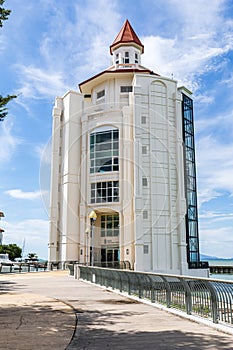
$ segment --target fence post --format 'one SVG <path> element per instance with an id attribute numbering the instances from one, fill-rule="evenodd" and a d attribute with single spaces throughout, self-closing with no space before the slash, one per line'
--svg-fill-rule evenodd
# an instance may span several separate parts
<path id="1" fill-rule="evenodd" d="M 168 282 L 164 276 L 160 275 L 160 276 L 164 282 L 165 283 L 166 293 L 166 303 L 168 308 L 172 307 L 171 306 L 171 290 L 170 286 Z"/>
<path id="2" fill-rule="evenodd" d="M 127 271 L 122 271 L 122 274 L 123 272 L 126 276 L 128 280 L 128 294 L 131 295 L 131 286 L 130 277 L 130 273 L 126 272 Z"/>
<path id="3" fill-rule="evenodd" d="M 153 284 L 153 280 L 151 276 L 148 274 L 148 277 L 150 281 L 150 295 L 151 303 L 154 303 L 155 301 L 155 293 Z"/>
<path id="4" fill-rule="evenodd" d="M 134 276 L 137 278 L 138 284 L 138 296 L 141 300 L 143 294 L 142 290 L 142 286 L 140 282 L 141 278 L 140 279 L 140 275 L 138 275 L 138 274 L 134 272 Z"/>
<path id="5" fill-rule="evenodd" d="M 209 281 L 204 281 L 207 287 L 210 292 L 211 296 L 212 311 L 212 315 L 213 323 L 218 323 L 219 316 L 218 307 L 218 297 L 216 292 L 214 288 Z"/>
<path id="6" fill-rule="evenodd" d="M 122 281 L 121 274 L 121 270 L 116 270 L 116 273 L 119 278 L 119 279 L 116 279 L 116 285 L 115 283 L 116 289 L 119 289 L 120 292 L 122 292 Z M 119 285 L 118 286 L 117 280 L 119 281 Z"/>
<path id="7" fill-rule="evenodd" d="M 188 315 L 191 315 L 192 313 L 192 303 L 191 290 L 186 280 L 182 278 L 179 278 L 179 279 L 181 283 L 184 287 L 185 291 L 185 297 L 186 311 Z"/>
<path id="8" fill-rule="evenodd" d="M 76 263 L 74 266 L 74 277 L 75 279 L 79 279 L 80 277 L 80 269 L 78 265 Z"/>

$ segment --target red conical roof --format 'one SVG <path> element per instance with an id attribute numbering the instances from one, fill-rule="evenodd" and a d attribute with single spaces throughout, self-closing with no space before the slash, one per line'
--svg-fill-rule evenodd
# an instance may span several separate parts
<path id="1" fill-rule="evenodd" d="M 120 31 L 114 41 L 110 47 L 110 52 L 112 55 L 113 48 L 120 45 L 121 44 L 134 43 L 141 48 L 141 51 L 143 54 L 144 50 L 144 46 L 136 34 L 128 20 L 126 20 Z"/>

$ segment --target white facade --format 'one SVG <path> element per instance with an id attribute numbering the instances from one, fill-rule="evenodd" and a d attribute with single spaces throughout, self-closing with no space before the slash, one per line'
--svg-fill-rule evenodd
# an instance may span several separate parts
<path id="1" fill-rule="evenodd" d="M 141 66 L 141 54 L 144 48 L 136 41 L 124 42 L 124 33 L 119 42 L 111 47 L 113 58 L 113 66 L 79 85 L 81 92 L 69 91 L 61 98 L 57 98 L 53 112 L 53 138 L 51 189 L 51 215 L 49 253 L 49 261 L 76 261 L 86 264 L 91 264 L 92 250 L 94 246 L 94 264 L 110 264 L 118 261 L 127 262 L 136 270 L 191 275 L 206 275 L 206 270 L 188 269 L 186 228 L 187 200 L 183 135 L 182 103 L 183 93 L 190 94 L 186 88 L 177 89 L 177 81 L 160 76 Z M 97 215 L 92 235 L 89 214 L 94 210 Z"/>

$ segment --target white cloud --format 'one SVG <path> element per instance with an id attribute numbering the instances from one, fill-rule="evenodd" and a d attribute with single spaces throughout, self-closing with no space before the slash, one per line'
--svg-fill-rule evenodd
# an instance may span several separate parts
<path id="1" fill-rule="evenodd" d="M 53 8 L 53 20 L 48 23 L 46 28 L 41 34 L 38 58 L 40 58 L 39 63 L 32 62 L 26 65 L 21 64 L 14 67 L 19 77 L 19 87 L 18 91 L 23 97 L 28 99 L 49 98 L 62 95 L 69 89 L 77 88 L 77 83 L 85 79 L 94 73 L 110 65 L 109 46 L 122 25 L 116 1 L 101 0 L 97 2 L 87 2 L 81 5 L 74 2 L 64 8 L 57 5 L 57 1 L 50 0 L 50 7 Z M 72 10 L 72 19 L 70 12 Z"/>
<path id="2" fill-rule="evenodd" d="M 14 189 L 6 191 L 5 192 L 5 193 L 14 198 L 19 199 L 36 200 L 35 199 L 41 198 L 42 193 L 41 192 L 41 191 L 28 192 L 24 192 L 20 189 Z"/>
<path id="3" fill-rule="evenodd" d="M 233 256 L 232 248 L 233 242 L 233 236 L 232 227 L 228 227 L 224 226 L 226 227 L 214 228 L 204 228 L 200 230 L 200 249 L 203 253 L 224 258 L 232 258 Z"/>
<path id="4" fill-rule="evenodd" d="M 47 259 L 46 248 L 48 240 L 49 224 L 48 220 L 36 219 L 31 219 L 29 220 L 24 220 L 17 222 L 8 222 L 5 220 L 1 222 L 1 224 L 5 231 L 3 238 L 3 243 L 6 244 L 14 243 L 22 247 L 25 240 L 25 250 L 24 254 L 25 256 L 30 252 L 34 252 L 38 254 L 39 258 Z"/>
<path id="5" fill-rule="evenodd" d="M 220 82 L 225 85 L 226 84 L 230 87 L 232 87 L 233 85 L 233 75 L 232 72 L 230 76 L 228 79 L 224 79 Z"/>
<path id="6" fill-rule="evenodd" d="M 49 165 L 51 164 L 51 148 L 52 146 L 51 141 L 51 137 L 48 142 L 45 144 L 41 144 L 36 146 L 35 148 L 35 152 L 38 156 L 41 162 L 41 163 Z"/>
<path id="7" fill-rule="evenodd" d="M 233 134 L 233 118 L 232 111 L 228 113 L 222 114 L 215 116 L 212 113 L 210 116 L 206 115 L 205 119 L 200 119 L 195 122 L 196 130 L 196 153 L 197 165 L 199 201 L 200 205 L 214 198 L 221 197 L 225 195 L 233 195 L 233 185 L 232 181 L 233 175 L 233 160 L 232 156 L 233 152 L 233 144 L 232 140 Z"/>
<path id="8" fill-rule="evenodd" d="M 200 203 L 206 202 L 214 198 L 222 195 L 222 192 L 226 193 L 227 192 L 233 195 L 233 156 L 232 158 L 233 150 L 233 143 L 223 144 L 216 140 L 213 136 L 209 135 L 202 138 L 198 140 L 197 146 L 197 150 L 198 160 L 197 164 L 199 183 L 198 189 L 199 194 L 198 198 Z"/>
<path id="9" fill-rule="evenodd" d="M 8 115 L 4 121 L 0 123 L 0 162 L 5 162 L 3 163 L 9 162 L 11 158 L 16 150 L 17 146 L 22 143 L 22 139 L 13 135 L 14 125 L 13 118 Z"/>
<path id="10" fill-rule="evenodd" d="M 18 89 L 17 93 L 21 95 L 24 98 L 35 99 L 46 98 L 50 98 L 59 95 L 63 95 L 66 90 L 68 90 L 68 86 L 65 85 L 63 76 L 61 72 L 57 72 L 51 71 L 45 69 L 32 66 L 17 65 L 17 70 L 21 87 Z"/>
<path id="11" fill-rule="evenodd" d="M 52 146 L 51 139 L 50 139 L 45 146 L 38 147 L 37 150 L 40 157 L 41 162 L 40 163 L 40 170 L 39 174 L 40 186 L 44 208 L 49 217 L 50 194 L 50 186 L 51 166 L 51 158 Z"/>
<path id="12" fill-rule="evenodd" d="M 210 225 L 210 224 L 227 220 L 227 221 L 232 220 L 233 222 L 233 213 L 223 213 L 217 212 L 205 211 L 198 215 L 199 217 L 199 219 L 205 219 L 205 223 L 207 224 L 207 219 L 208 221 L 208 225 Z"/>
<path id="13" fill-rule="evenodd" d="M 85 12 L 85 21 L 78 21 L 81 33 L 85 33 L 82 39 L 85 43 L 85 59 L 83 63 L 86 62 L 82 68 L 86 74 L 90 75 L 90 72 L 96 72 L 110 65 L 110 61 L 109 48 L 123 23 L 121 23 L 121 17 L 118 11 L 118 2 L 114 1 L 101 0 L 94 3 L 87 3 L 85 8 L 82 9 L 77 5 L 77 14 L 81 11 Z M 88 40 L 84 39 L 88 36 Z"/>
<path id="14" fill-rule="evenodd" d="M 202 0 L 198 0 L 194 2 L 182 2 L 175 0 L 170 0 L 169 3 L 173 5 L 174 10 L 178 24 L 175 33 L 172 37 L 146 36 L 141 39 L 145 46 L 145 51 L 143 63 L 157 73 L 170 77 L 174 75 L 174 79 L 178 79 L 179 83 L 185 85 L 193 91 L 199 87 L 199 83 L 197 79 L 203 73 L 212 70 L 216 70 L 216 64 L 215 59 L 220 57 L 231 50 L 233 46 L 232 29 L 232 23 L 224 20 L 221 12 L 224 2 L 222 1 L 211 1 L 211 5 L 207 2 Z"/>
<path id="15" fill-rule="evenodd" d="M 194 97 L 194 101 L 199 104 L 202 103 L 200 104 L 210 105 L 213 101 L 214 103 L 214 98 L 213 94 L 211 95 L 210 93 L 209 95 L 205 94 L 199 94 Z"/>

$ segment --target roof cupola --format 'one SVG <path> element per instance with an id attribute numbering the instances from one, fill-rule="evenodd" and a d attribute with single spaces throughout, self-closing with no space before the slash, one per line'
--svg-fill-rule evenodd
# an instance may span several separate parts
<path id="1" fill-rule="evenodd" d="M 110 47 L 110 52 L 113 57 L 113 63 L 119 68 L 128 68 L 134 66 L 138 66 L 141 62 L 141 55 L 144 51 L 144 47 L 140 40 L 136 34 L 128 20 L 126 20 L 120 31 L 114 41 Z"/>

